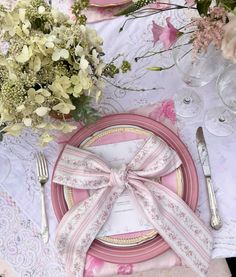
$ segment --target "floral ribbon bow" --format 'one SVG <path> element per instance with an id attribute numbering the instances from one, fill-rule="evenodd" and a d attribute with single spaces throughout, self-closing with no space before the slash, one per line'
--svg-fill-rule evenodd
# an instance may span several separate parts
<path id="1" fill-rule="evenodd" d="M 163 140 L 152 135 L 145 143 L 128 165 L 124 165 L 118 169 L 111 168 L 102 160 L 94 154 L 69 145 L 65 146 L 64 150 L 55 170 L 53 181 L 59 184 L 75 188 L 86 189 L 92 189 L 96 191 L 87 199 L 76 205 L 65 214 L 58 228 L 56 238 L 56 245 L 66 265 L 67 276 L 83 277 L 87 251 L 100 230 L 108 218 L 111 212 L 114 203 L 126 188 L 128 189 L 150 222 L 162 237 L 179 256 L 185 264 L 189 266 L 201 276 L 206 275 L 211 255 L 212 245 L 212 238 L 211 234 L 185 202 L 174 193 L 164 186 L 152 179 L 169 174 L 181 165 L 181 161 L 175 151 L 169 147 Z"/>

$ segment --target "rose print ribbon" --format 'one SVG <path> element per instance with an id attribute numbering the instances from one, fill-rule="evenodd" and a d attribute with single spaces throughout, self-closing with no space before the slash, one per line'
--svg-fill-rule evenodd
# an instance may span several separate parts
<path id="1" fill-rule="evenodd" d="M 59 161 L 55 169 L 53 181 L 58 184 L 69 186 L 74 188 L 94 190 L 94 193 L 87 199 L 82 202 L 77 204 L 65 214 L 58 227 L 56 238 L 56 245 L 65 263 L 66 267 L 67 276 L 79 277 L 83 276 L 87 251 L 111 213 L 112 208 L 114 203 L 126 188 L 128 189 L 135 199 L 136 203 L 142 208 L 144 213 L 149 221 L 163 238 L 183 261 L 187 265 L 201 276 L 206 275 L 211 256 L 212 244 L 212 235 L 190 208 L 181 198 L 164 186 L 152 180 L 170 173 L 181 165 L 181 161 L 176 152 L 172 149 L 162 140 L 152 135 L 144 144 L 129 164 L 117 169 L 111 168 L 101 159 L 94 154 L 84 150 L 68 145 L 66 145 Z"/>

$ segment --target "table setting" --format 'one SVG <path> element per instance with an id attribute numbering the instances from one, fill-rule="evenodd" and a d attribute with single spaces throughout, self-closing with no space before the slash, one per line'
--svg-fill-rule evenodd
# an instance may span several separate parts
<path id="1" fill-rule="evenodd" d="M 1 123 L 0 162 L 0 275 L 5 277 L 16 276 L 102 277 L 115 276 L 232 276 L 224 258 L 236 257 L 236 217 L 234 212 L 236 201 L 234 159 L 236 150 L 235 133 L 236 96 L 234 90 L 236 68 L 235 64 L 235 4 L 230 1 L 148 1 L 94 0 L 90 1 L 38 0 L 21 0 L 17 1 L 3 1 L 0 6 L 1 44 L 0 59 L 0 109 Z"/>

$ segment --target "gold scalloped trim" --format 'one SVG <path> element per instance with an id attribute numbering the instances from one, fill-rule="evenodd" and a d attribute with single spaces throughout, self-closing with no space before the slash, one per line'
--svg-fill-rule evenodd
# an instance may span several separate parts
<path id="1" fill-rule="evenodd" d="M 128 246 L 140 244 L 147 241 L 152 239 L 157 235 L 157 231 L 153 230 L 151 230 L 151 231 L 144 235 L 140 237 L 136 237 L 128 239 L 124 238 L 123 239 L 115 238 L 114 238 L 110 236 L 105 237 L 101 238 L 95 238 L 98 240 L 104 243 L 110 243 L 114 245 L 115 244 L 121 246 Z"/>
<path id="2" fill-rule="evenodd" d="M 126 127 L 128 128 L 122 127 L 117 127 L 119 128 L 110 127 L 112 128 L 106 131 L 101 131 L 92 136 L 87 140 L 83 143 L 80 145 L 87 147 L 91 146 L 94 142 L 95 141 L 107 135 L 120 132 L 131 131 L 134 133 L 143 134 L 143 135 L 152 134 L 152 132 L 134 127 Z"/>
<path id="3" fill-rule="evenodd" d="M 126 247 L 124 246 L 128 246 L 137 245 L 152 239 L 159 233 L 155 230 L 149 230 L 151 231 L 142 236 L 127 239 L 123 238 L 122 239 L 114 238 L 111 236 L 106 236 L 102 238 L 95 238 L 98 240 L 106 244 L 116 245 Z M 96 140 L 105 136 L 111 134 L 119 132 L 131 131 L 135 133 L 147 135 L 148 134 L 153 134 L 150 131 L 142 129 L 138 127 L 108 127 L 106 131 L 101 131 L 97 132 L 90 137 L 85 140 L 80 146 L 87 147 L 91 146 Z M 177 195 L 181 197 L 183 194 L 183 177 L 181 167 L 176 170 L 177 193 Z M 74 204 L 73 195 L 72 191 L 73 192 L 72 188 L 64 186 L 64 194 L 68 209 L 72 208 Z"/>

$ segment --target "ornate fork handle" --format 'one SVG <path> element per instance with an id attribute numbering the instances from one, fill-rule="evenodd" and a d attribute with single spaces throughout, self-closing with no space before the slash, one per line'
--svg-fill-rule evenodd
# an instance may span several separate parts
<path id="1" fill-rule="evenodd" d="M 41 196 L 41 234 L 43 241 L 46 244 L 48 242 L 49 236 L 49 232 L 47 216 L 46 211 L 45 202 L 44 191 L 44 187 L 48 180 L 49 176 L 48 168 L 47 163 L 45 156 L 41 153 L 38 153 L 36 156 L 36 163 L 38 178 L 41 188 L 40 192 Z"/>
<path id="2" fill-rule="evenodd" d="M 47 217 L 45 204 L 44 191 L 44 184 L 41 183 L 41 214 L 42 218 L 41 223 L 41 235 L 44 243 L 46 244 L 48 242 L 49 236 L 48 222 Z"/>

